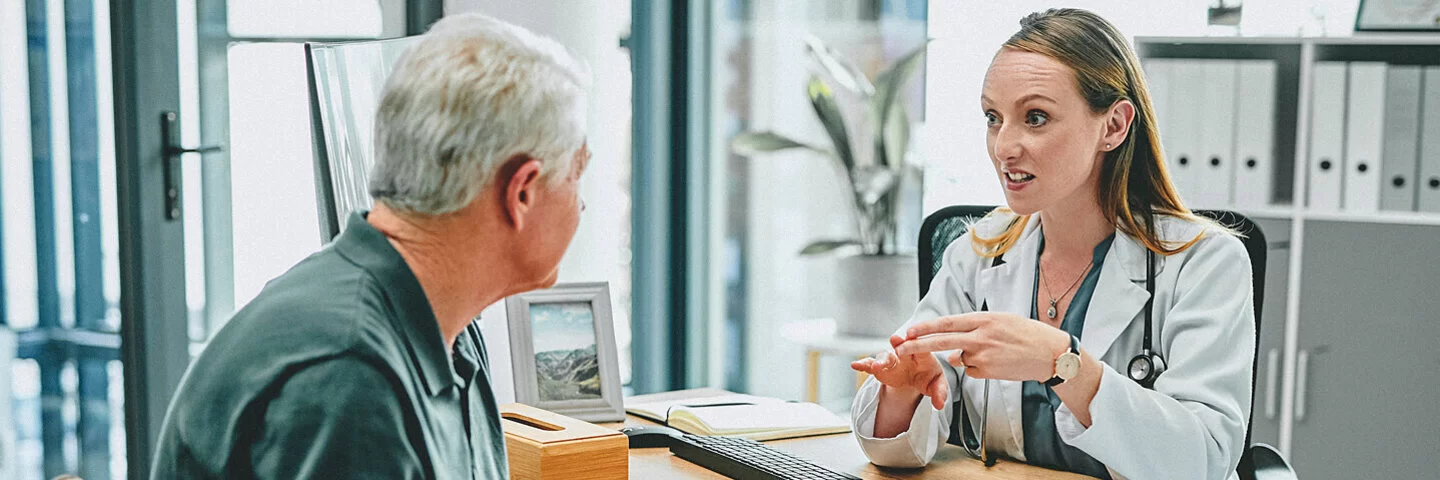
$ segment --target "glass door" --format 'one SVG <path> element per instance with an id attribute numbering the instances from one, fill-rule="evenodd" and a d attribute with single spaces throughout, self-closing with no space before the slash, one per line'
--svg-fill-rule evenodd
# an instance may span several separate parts
<path id="1" fill-rule="evenodd" d="M 126 467 L 124 374 L 120 352 L 121 299 L 115 129 L 110 2 L 93 0 L 29 0 L 0 2 L 0 350 L 8 368 L 0 369 L 0 478 L 40 479 L 68 473 L 94 479 L 125 477 Z"/>
<path id="2" fill-rule="evenodd" d="M 224 150 L 184 164 L 183 183 L 186 306 L 191 353 L 196 355 L 236 309 L 251 300 L 268 280 L 277 276 L 322 245 L 316 205 L 309 103 L 303 43 L 309 41 L 373 40 L 407 35 L 406 0 L 360 0 L 301 2 L 274 0 L 177 0 L 178 22 L 181 134 L 188 144 L 225 145 Z"/>

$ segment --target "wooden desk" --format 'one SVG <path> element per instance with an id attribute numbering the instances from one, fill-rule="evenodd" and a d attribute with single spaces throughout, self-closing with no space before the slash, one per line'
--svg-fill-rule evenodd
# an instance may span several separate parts
<path id="1" fill-rule="evenodd" d="M 961 447 L 943 444 L 929 466 L 922 469 L 883 469 L 868 462 L 852 433 L 764 442 L 769 446 L 836 470 L 849 473 L 867 479 L 902 479 L 925 478 L 968 479 L 1054 480 L 1085 479 L 1090 477 L 1044 469 L 1019 463 L 1002 460 L 993 467 L 987 468 L 977 460 L 969 458 Z M 666 448 L 630 449 L 629 476 L 633 479 L 660 479 L 683 478 L 720 479 L 725 477 L 673 455 Z M 626 398 L 627 402 L 648 402 L 721 395 L 730 393 L 719 389 L 696 389 Z M 624 425 L 654 425 L 652 421 L 629 415 Z M 620 428 L 621 423 L 609 423 L 601 426 Z"/>

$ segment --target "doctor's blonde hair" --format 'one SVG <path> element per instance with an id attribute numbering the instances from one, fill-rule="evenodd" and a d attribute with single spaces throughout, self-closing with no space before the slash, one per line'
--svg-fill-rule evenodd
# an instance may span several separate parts
<path id="1" fill-rule="evenodd" d="M 1151 98 L 1137 58 L 1123 35 L 1109 22 L 1090 11 L 1066 8 L 1033 13 L 1020 20 L 1021 28 L 1001 47 L 1045 55 L 1066 64 L 1074 73 L 1079 91 L 1095 113 L 1102 113 L 1121 100 L 1129 100 L 1136 109 L 1126 141 L 1107 153 L 1101 165 L 1098 201 L 1109 222 L 1122 232 L 1141 241 L 1148 249 L 1162 255 L 1183 252 L 1203 238 L 1204 232 L 1183 243 L 1166 242 L 1154 228 L 1154 215 L 1166 215 L 1228 231 L 1214 222 L 1196 215 L 1183 205 L 1167 171 Z M 983 237 L 971 228 L 972 249 L 982 257 L 993 258 L 1003 254 L 1016 244 L 1029 220 L 1026 215 L 1015 217 L 1001 233 L 993 237 Z M 1013 215 L 1013 211 L 1002 206 L 989 215 Z"/>

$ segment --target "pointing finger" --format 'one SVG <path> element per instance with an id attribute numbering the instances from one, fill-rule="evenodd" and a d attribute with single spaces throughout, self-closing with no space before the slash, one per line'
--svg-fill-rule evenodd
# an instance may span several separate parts
<path id="1" fill-rule="evenodd" d="M 928 335 L 943 333 L 953 333 L 968 332 L 978 328 L 981 323 L 992 314 L 981 312 L 972 313 L 942 317 L 914 324 L 906 330 L 906 338 L 911 340 Z"/>
<path id="2" fill-rule="evenodd" d="M 898 355 L 912 355 L 958 349 L 963 350 L 973 346 L 973 341 L 970 334 L 960 333 L 953 334 L 942 334 L 909 340 L 895 350 Z"/>

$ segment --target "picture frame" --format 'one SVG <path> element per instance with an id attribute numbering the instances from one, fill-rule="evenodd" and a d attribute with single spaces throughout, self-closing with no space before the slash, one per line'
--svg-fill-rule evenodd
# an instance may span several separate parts
<path id="1" fill-rule="evenodd" d="M 516 401 L 521 403 L 589 422 L 613 422 L 625 419 L 608 282 L 558 284 L 551 288 L 514 295 L 505 299 Z"/>
<path id="2" fill-rule="evenodd" d="M 1440 32 L 1440 0 L 1361 0 L 1357 11 L 1354 31 L 1359 32 Z"/>

